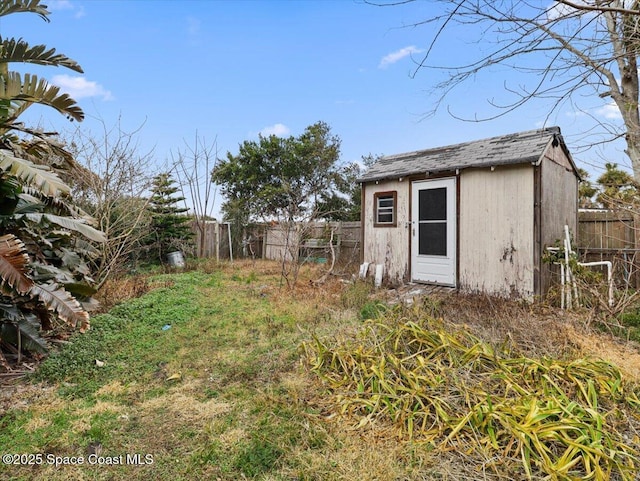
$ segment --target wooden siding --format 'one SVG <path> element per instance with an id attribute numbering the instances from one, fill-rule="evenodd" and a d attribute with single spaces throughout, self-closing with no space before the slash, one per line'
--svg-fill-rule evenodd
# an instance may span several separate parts
<path id="1" fill-rule="evenodd" d="M 461 172 L 460 178 L 459 233 L 459 282 L 461 290 L 487 293 L 502 296 L 512 296 L 532 298 L 534 294 L 533 274 L 534 270 L 534 168 L 530 165 L 496 167 L 494 171 L 490 169 L 468 169 Z"/>
<path id="2" fill-rule="evenodd" d="M 353 264 L 359 264 L 360 248 L 360 237 L 361 229 L 360 222 L 319 222 L 302 223 L 297 226 L 298 232 L 302 234 L 304 240 L 297 246 L 293 235 L 289 238 L 290 248 L 286 260 L 291 260 L 291 253 L 298 247 L 301 258 L 310 262 L 329 262 L 331 254 L 329 242 L 333 230 L 333 253 L 336 257 L 336 262 L 342 265 Z M 286 233 L 284 227 L 277 224 L 265 227 L 264 258 L 273 260 L 282 261 L 286 248 Z"/>
<path id="3" fill-rule="evenodd" d="M 610 261 L 613 265 L 613 274 L 616 284 L 623 289 L 631 287 L 640 290 L 640 216 L 627 211 L 589 210 L 579 211 L 578 243 L 576 248 L 580 254 L 581 261 L 585 262 L 604 261 Z M 606 274 L 605 268 L 600 267 L 593 267 L 594 270 L 598 270 Z"/>
<path id="4" fill-rule="evenodd" d="M 577 223 L 578 207 L 578 179 L 574 173 L 570 162 L 562 148 L 550 145 L 544 155 L 541 167 L 541 186 L 540 191 L 541 205 L 540 234 L 541 252 L 537 257 L 540 264 L 540 277 L 541 285 L 539 294 L 546 293 L 551 284 L 560 280 L 555 278 L 559 275 L 557 268 L 543 263 L 539 260 L 548 246 L 553 246 L 557 240 L 564 238 L 564 226 L 568 225 L 571 233 L 574 237 L 572 245 L 576 246 L 578 241 Z"/>
<path id="5" fill-rule="evenodd" d="M 373 183 L 365 184 L 364 189 L 364 206 L 362 223 L 364 230 L 364 241 L 362 255 L 363 262 L 384 265 L 385 279 L 393 284 L 398 284 L 408 279 L 409 273 L 409 231 L 408 227 L 409 217 L 409 210 L 410 182 L 406 180 L 400 181 L 381 181 L 377 184 Z M 396 227 L 374 227 L 374 193 L 379 192 L 388 192 L 397 191 Z"/>
<path id="6" fill-rule="evenodd" d="M 579 224 L 578 237 L 579 241 L 574 243 L 585 251 L 614 251 L 626 249 L 634 249 L 637 243 L 636 238 L 638 226 L 636 225 L 639 219 L 634 217 L 633 212 L 623 211 L 597 210 L 584 210 L 579 213 L 580 220 Z"/>
<path id="7" fill-rule="evenodd" d="M 299 231 L 302 230 L 302 225 L 298 225 L 289 230 L 286 225 L 277 224 L 268 228 L 266 232 L 266 239 L 264 244 L 265 252 L 263 258 L 281 261 L 285 260 L 289 261 L 298 259 L 299 254 L 296 250 L 300 244 L 299 240 Z"/>
<path id="8" fill-rule="evenodd" d="M 225 223 L 219 223 L 216 221 L 206 221 L 202 223 L 202 231 L 194 220 L 190 226 L 195 235 L 194 239 L 195 251 L 196 257 L 203 258 L 230 259 L 230 252 L 228 238 L 228 231 L 229 225 Z"/>

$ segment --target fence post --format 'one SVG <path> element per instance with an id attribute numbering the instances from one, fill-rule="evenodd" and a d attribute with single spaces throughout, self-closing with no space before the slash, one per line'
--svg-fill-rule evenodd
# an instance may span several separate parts
<path id="1" fill-rule="evenodd" d="M 632 234 L 633 238 L 633 243 L 634 251 L 631 257 L 630 268 L 630 273 L 632 277 L 631 282 L 636 289 L 640 288 L 640 274 L 636 266 L 636 258 L 638 251 L 640 247 L 640 236 L 638 233 L 638 229 L 640 229 L 640 214 L 634 211 L 633 214 Z"/>
<path id="2" fill-rule="evenodd" d="M 339 223 L 338 221 L 337 238 L 336 259 L 336 261 L 342 258 L 342 244 L 343 230 L 343 226 L 344 222 L 340 221 Z"/>
<path id="3" fill-rule="evenodd" d="M 263 228 L 263 234 L 262 255 L 262 259 L 266 259 L 268 238 L 268 231 L 269 233 L 268 225 L 264 225 Z"/>
<path id="4" fill-rule="evenodd" d="M 216 218 L 215 225 L 215 243 L 214 247 L 215 247 L 216 262 L 220 262 L 220 225 Z"/>

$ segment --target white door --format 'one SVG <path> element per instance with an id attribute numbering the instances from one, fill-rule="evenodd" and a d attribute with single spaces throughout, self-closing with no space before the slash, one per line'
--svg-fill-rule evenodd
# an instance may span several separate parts
<path id="1" fill-rule="evenodd" d="M 413 280 L 456 287 L 456 177 L 415 182 L 412 185 L 412 218 L 411 227 L 412 231 L 411 254 L 412 276 Z"/>

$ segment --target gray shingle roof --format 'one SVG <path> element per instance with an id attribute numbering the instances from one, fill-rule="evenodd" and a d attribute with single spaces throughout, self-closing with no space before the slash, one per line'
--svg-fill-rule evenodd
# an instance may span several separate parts
<path id="1" fill-rule="evenodd" d="M 451 171 L 473 167 L 484 167 L 513 164 L 531 163 L 538 161 L 549 143 L 555 139 L 566 149 L 559 127 L 551 127 L 543 129 L 527 131 L 453 145 L 383 157 L 368 169 L 358 181 L 367 182 L 428 172 L 433 173 Z"/>

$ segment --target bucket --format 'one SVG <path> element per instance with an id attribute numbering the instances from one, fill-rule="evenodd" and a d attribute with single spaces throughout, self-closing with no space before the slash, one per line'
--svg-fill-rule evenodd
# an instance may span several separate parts
<path id="1" fill-rule="evenodd" d="M 169 265 L 173 267 L 182 268 L 186 265 L 185 264 L 184 258 L 181 252 L 180 251 L 176 251 L 167 254 L 167 260 Z"/>

